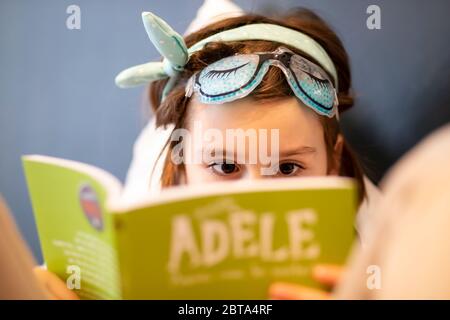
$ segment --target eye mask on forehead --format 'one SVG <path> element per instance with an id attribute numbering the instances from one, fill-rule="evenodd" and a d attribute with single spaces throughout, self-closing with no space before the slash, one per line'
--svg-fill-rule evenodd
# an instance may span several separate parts
<path id="1" fill-rule="evenodd" d="M 326 73 L 319 66 L 283 47 L 281 47 L 273 52 L 269 52 L 250 54 L 240 54 L 224 58 L 210 65 L 192 76 L 186 87 L 186 96 L 191 97 L 194 90 L 202 103 L 211 104 L 220 104 L 242 98 L 250 94 L 260 83 L 271 66 L 281 68 L 293 92 L 305 105 L 321 115 L 332 117 L 337 114 L 338 100 L 332 82 Z"/>

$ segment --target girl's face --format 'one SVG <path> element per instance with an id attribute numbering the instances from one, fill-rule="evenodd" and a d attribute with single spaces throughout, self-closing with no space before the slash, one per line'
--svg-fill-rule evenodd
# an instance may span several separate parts
<path id="1" fill-rule="evenodd" d="M 232 102 L 216 105 L 201 104 L 197 99 L 191 99 L 188 107 L 187 128 L 192 136 L 203 137 L 210 137 L 199 141 L 191 138 L 185 142 L 184 151 L 203 160 L 185 164 L 186 184 L 202 184 L 206 182 L 212 182 L 228 180 L 261 179 L 268 178 L 283 177 L 322 176 L 329 174 L 336 174 L 337 170 L 333 168 L 328 168 L 327 159 L 327 153 L 322 125 L 317 114 L 305 106 L 297 99 L 293 97 L 276 101 L 261 103 L 249 98 L 240 99 Z M 271 137 L 271 129 L 278 129 L 279 137 L 278 141 L 279 151 L 277 163 L 270 163 L 273 170 L 271 175 L 264 174 L 262 169 L 269 167 L 260 155 L 270 155 L 273 141 Z M 227 133 L 237 136 L 239 131 L 245 135 L 245 144 L 240 143 L 236 140 L 230 145 Z M 250 153 L 254 155 L 256 151 L 257 156 L 256 160 Z"/>

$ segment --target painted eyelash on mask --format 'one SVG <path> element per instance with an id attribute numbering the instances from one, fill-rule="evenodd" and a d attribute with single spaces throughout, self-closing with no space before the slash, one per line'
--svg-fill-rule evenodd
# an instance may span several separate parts
<path id="1" fill-rule="evenodd" d="M 215 77 L 219 78 L 223 78 L 233 73 L 235 74 L 239 69 L 247 65 L 249 62 L 246 63 L 237 67 L 232 68 L 223 70 L 211 70 L 207 72 L 204 76 L 204 78 L 208 78 L 211 79 Z"/>
<path id="2" fill-rule="evenodd" d="M 319 79 L 313 76 L 311 76 L 312 82 L 316 83 L 322 91 L 323 90 L 327 89 L 331 86 L 330 85 L 326 80 Z M 317 101 L 316 103 L 318 103 Z"/>

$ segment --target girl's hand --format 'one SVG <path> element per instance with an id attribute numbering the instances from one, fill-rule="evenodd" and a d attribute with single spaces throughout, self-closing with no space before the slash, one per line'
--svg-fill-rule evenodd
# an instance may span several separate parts
<path id="1" fill-rule="evenodd" d="M 78 296 L 71 290 L 67 288 L 66 284 L 54 274 L 42 266 L 38 266 L 33 269 L 34 273 L 39 282 L 44 288 L 47 292 L 49 299 L 60 300 L 79 300 Z"/>
<path id="2" fill-rule="evenodd" d="M 269 288 L 269 298 L 275 300 L 324 300 L 331 299 L 330 292 L 303 286 L 296 284 L 280 282 L 275 282 Z M 336 265 L 316 265 L 313 269 L 312 274 L 314 279 L 320 283 L 331 288 L 337 284 L 343 273 L 343 267 Z"/>

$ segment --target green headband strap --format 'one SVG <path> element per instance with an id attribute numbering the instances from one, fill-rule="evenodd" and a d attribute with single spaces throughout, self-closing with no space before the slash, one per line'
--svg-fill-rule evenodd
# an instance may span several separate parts
<path id="1" fill-rule="evenodd" d="M 335 83 L 337 83 L 337 72 L 331 59 L 323 47 L 310 37 L 304 33 L 278 25 L 263 23 L 245 25 L 234 29 L 227 30 L 213 35 L 200 41 L 188 49 L 189 55 L 202 49 L 208 42 L 219 41 L 226 42 L 248 40 L 263 40 L 277 42 L 296 48 L 313 58 L 332 76 Z"/>
<path id="2" fill-rule="evenodd" d="M 151 62 L 129 68 L 118 74 L 115 80 L 117 85 L 122 88 L 131 87 L 170 77 L 169 81 L 163 90 L 163 100 L 174 86 L 178 75 L 183 69 L 192 54 L 202 49 L 208 42 L 219 41 L 225 42 L 249 40 L 261 40 L 272 41 L 291 46 L 300 50 L 314 59 L 332 76 L 337 87 L 338 79 L 336 69 L 330 57 L 320 44 L 307 35 L 298 31 L 278 25 L 262 23 L 251 24 L 228 30 L 215 34 L 198 42 L 188 49 L 182 36 L 172 29 L 164 20 L 149 12 L 144 12 L 142 15 L 143 22 L 148 35 L 152 43 L 164 58 L 162 62 Z"/>

